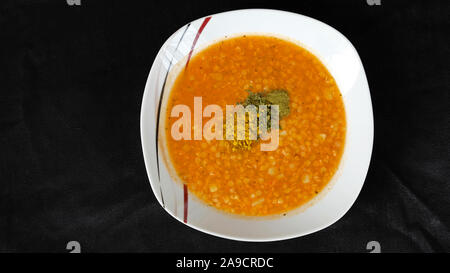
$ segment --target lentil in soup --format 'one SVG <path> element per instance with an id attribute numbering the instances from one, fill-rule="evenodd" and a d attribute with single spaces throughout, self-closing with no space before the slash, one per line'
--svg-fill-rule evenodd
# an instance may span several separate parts
<path id="1" fill-rule="evenodd" d="M 271 36 L 246 35 L 219 41 L 198 53 L 190 60 L 189 64 L 177 77 L 168 98 L 165 126 L 166 134 L 166 144 L 170 160 L 178 176 L 192 193 L 205 203 L 225 212 L 243 215 L 258 216 L 280 214 L 299 207 L 314 198 L 329 182 L 337 170 L 344 148 L 346 132 L 346 122 L 344 104 L 336 82 L 323 64 L 310 52 L 294 43 Z M 170 117 L 171 110 L 174 105 L 183 104 L 194 110 L 194 97 L 202 97 L 203 105 L 216 104 L 225 109 L 226 105 L 233 105 L 246 99 L 249 91 L 256 93 L 268 92 L 272 90 L 285 90 L 289 97 L 289 114 L 280 120 L 279 141 L 278 148 L 273 151 L 261 151 L 259 141 L 248 149 L 234 149 L 227 140 L 174 140 L 171 135 L 171 127 L 178 117 Z M 203 125 L 211 118 L 203 118 Z"/>

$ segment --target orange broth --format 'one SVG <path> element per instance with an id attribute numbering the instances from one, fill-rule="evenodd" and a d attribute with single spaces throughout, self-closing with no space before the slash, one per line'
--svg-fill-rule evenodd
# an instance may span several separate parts
<path id="1" fill-rule="evenodd" d="M 205 203 L 225 212 L 243 215 L 259 216 L 280 214 L 299 207 L 314 198 L 329 182 L 337 170 L 344 148 L 346 132 L 346 121 L 343 100 L 334 79 L 325 67 L 313 54 L 292 42 L 269 36 L 246 35 L 223 40 L 208 47 L 197 54 L 190 60 L 188 67 L 180 72 L 169 95 L 165 125 L 167 146 L 170 160 L 178 176 L 192 193 Z M 234 105 L 247 97 L 246 89 L 255 92 L 269 91 L 276 89 L 282 89 L 288 92 L 290 100 L 290 114 L 280 121 L 280 136 L 278 148 L 274 151 L 261 151 L 259 142 L 249 150 L 233 151 L 226 140 L 174 140 L 171 136 L 171 126 L 179 117 L 170 117 L 172 106 L 185 103 L 193 111 L 194 96 L 202 96 L 203 108 L 210 104 L 217 104 L 225 110 L 226 105 Z M 211 118 L 203 118 L 204 125 Z"/>

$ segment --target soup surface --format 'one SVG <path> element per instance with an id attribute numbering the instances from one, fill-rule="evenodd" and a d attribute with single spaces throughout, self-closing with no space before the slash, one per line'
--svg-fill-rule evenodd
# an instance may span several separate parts
<path id="1" fill-rule="evenodd" d="M 269 36 L 255 36 L 246 35 L 223 40 L 208 47 L 194 56 L 186 68 L 180 72 L 169 95 L 165 125 L 167 146 L 170 160 L 178 176 L 192 193 L 205 203 L 223 211 L 235 214 L 257 216 L 280 214 L 301 206 L 317 195 L 327 184 L 337 170 L 344 149 L 346 130 L 345 110 L 340 92 L 333 78 L 322 63 L 308 51 L 292 42 Z M 203 108 L 210 104 L 216 104 L 225 109 L 227 105 L 233 105 L 244 100 L 248 95 L 249 90 L 253 92 L 268 92 L 272 90 L 284 90 L 288 92 L 290 113 L 280 121 L 279 140 L 278 148 L 273 151 L 261 151 L 259 141 L 249 149 L 241 150 L 234 149 L 228 140 L 174 140 L 171 134 L 172 126 L 180 117 L 170 117 L 172 106 L 182 104 L 189 106 L 193 114 L 194 104 L 194 97 L 202 97 Z M 202 118 L 204 124 L 212 118 Z"/>

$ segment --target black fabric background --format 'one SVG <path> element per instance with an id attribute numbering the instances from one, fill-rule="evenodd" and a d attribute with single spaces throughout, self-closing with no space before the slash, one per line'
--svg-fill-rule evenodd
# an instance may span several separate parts
<path id="1" fill-rule="evenodd" d="M 381 1 L 381 6 L 369 6 L 365 0 L 345 1 L 183 1 L 104 1 L 82 0 L 81 7 L 68 6 L 64 0 L 2 1 L 0 12 L 0 252 L 33 251 L 66 252 L 67 241 L 80 241 L 83 252 L 137 251 L 164 252 L 366 252 L 366 243 L 373 240 L 380 241 L 382 252 L 450 252 L 450 177 L 449 36 L 449 1 Z M 253 7 L 277 8 L 310 16 L 331 25 L 344 34 L 358 50 L 366 71 L 372 96 L 375 124 L 375 139 L 371 165 L 362 192 L 349 212 L 335 224 L 319 232 L 300 238 L 270 243 L 246 243 L 217 238 L 186 227 L 167 214 L 157 202 L 150 188 L 141 151 L 139 120 L 141 101 L 147 76 L 156 53 L 165 40 L 180 27 L 192 20 L 217 12 Z"/>

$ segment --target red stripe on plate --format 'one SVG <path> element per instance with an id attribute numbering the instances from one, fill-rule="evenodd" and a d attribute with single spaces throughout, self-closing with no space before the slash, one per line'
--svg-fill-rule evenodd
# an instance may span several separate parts
<path id="1" fill-rule="evenodd" d="M 188 58 L 186 64 L 185 69 L 187 68 L 192 55 L 194 49 L 198 39 L 203 30 L 209 21 L 210 21 L 211 17 L 212 16 L 209 16 L 204 19 L 200 27 L 197 32 L 196 36 L 194 40 L 190 51 L 188 55 Z"/>
<path id="2" fill-rule="evenodd" d="M 184 215 L 183 219 L 184 223 L 187 223 L 188 211 L 188 189 L 186 184 L 183 185 L 184 197 Z"/>
<path id="3" fill-rule="evenodd" d="M 200 35 L 207 24 L 210 20 L 212 16 L 209 16 L 204 19 L 200 27 L 197 32 L 196 37 L 195 37 L 190 51 L 188 57 L 186 64 L 185 69 L 187 68 L 192 55 L 194 49 Z M 184 212 L 183 219 L 184 223 L 187 223 L 188 215 L 188 190 L 187 185 L 183 185 L 184 205 Z"/>

